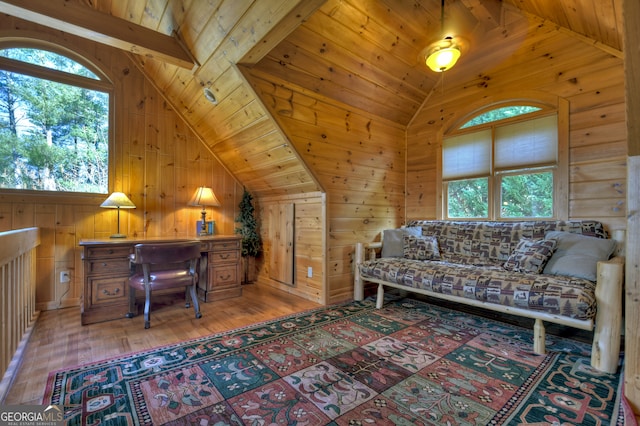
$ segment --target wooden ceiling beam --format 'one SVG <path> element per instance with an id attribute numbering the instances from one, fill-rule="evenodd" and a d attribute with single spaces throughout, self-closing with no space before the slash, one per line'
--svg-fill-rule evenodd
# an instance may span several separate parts
<path id="1" fill-rule="evenodd" d="M 104 44 L 136 54 L 152 58 L 184 68 L 192 70 L 197 66 L 197 62 L 181 43 L 178 39 L 110 15 L 105 14 L 79 3 L 62 0 L 0 0 L 0 13 L 5 13 L 9 15 Z"/>

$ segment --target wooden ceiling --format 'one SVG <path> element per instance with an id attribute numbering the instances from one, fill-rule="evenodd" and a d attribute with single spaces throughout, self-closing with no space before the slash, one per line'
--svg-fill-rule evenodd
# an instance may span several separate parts
<path id="1" fill-rule="evenodd" d="M 519 43 L 524 43 L 527 30 L 509 24 L 524 17 L 531 21 L 554 26 L 555 30 L 621 57 L 622 45 L 622 0 L 447 0 L 442 23 L 440 0 L 300 0 L 70 0 L 0 0 L 0 11 L 94 39 L 136 53 L 131 56 L 202 140 L 238 180 L 259 196 L 322 191 L 321 185 L 299 156 L 246 79 L 252 75 L 274 82 L 285 81 L 333 102 L 341 103 L 406 127 L 443 81 L 465 81 L 489 71 L 510 55 Z M 443 74 L 431 72 L 424 64 L 424 48 L 445 35 L 454 35 L 465 39 L 463 54 L 455 68 Z M 172 36 L 194 62 L 185 61 L 183 53 L 162 49 L 170 43 L 153 41 L 150 32 L 162 37 Z M 101 32 L 113 31 L 110 37 L 97 37 L 90 29 L 102 26 L 100 16 L 106 18 L 118 18 Z M 203 97 L 203 88 L 209 88 L 218 100 L 216 106 Z M 60 21 L 72 22 L 75 18 L 75 26 L 61 27 Z M 44 4 L 49 5 L 50 10 L 40 11 Z"/>
<path id="2" fill-rule="evenodd" d="M 488 71 L 510 55 L 519 43 L 500 43 L 508 37 L 519 37 L 508 24 L 523 14 L 541 22 L 547 20 L 564 27 L 566 31 L 615 50 L 621 51 L 620 12 L 613 0 L 586 2 L 594 5 L 576 9 L 576 1 L 521 0 L 449 0 L 445 6 L 444 20 L 441 24 L 441 2 L 437 0 L 409 1 L 388 0 L 376 1 L 352 1 L 328 0 L 296 30 L 267 54 L 253 69 L 300 86 L 329 98 L 386 118 L 402 125 L 407 125 L 433 89 L 438 87 L 439 78 L 465 80 Z M 449 35 L 463 38 L 463 55 L 456 67 L 444 75 L 430 71 L 424 64 L 426 46 Z"/>

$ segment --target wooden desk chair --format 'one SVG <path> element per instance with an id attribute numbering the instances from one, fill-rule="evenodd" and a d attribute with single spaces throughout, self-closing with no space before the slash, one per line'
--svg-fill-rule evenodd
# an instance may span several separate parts
<path id="1" fill-rule="evenodd" d="M 197 297 L 198 269 L 200 254 L 200 242 L 147 243 L 134 245 L 134 252 L 131 256 L 132 274 L 129 278 L 130 291 L 129 300 L 129 313 L 125 316 L 130 319 L 137 314 L 136 299 L 136 290 L 141 290 L 145 292 L 145 302 L 144 311 L 145 329 L 150 328 L 150 301 L 152 291 L 171 288 L 185 287 L 186 308 L 190 308 L 189 296 L 193 303 L 196 318 L 202 318 Z"/>

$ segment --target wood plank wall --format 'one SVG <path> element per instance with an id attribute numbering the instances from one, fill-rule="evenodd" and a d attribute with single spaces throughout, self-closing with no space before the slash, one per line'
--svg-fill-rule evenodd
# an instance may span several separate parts
<path id="1" fill-rule="evenodd" d="M 186 206 L 197 186 L 210 185 L 222 203 L 221 207 L 208 210 L 208 217 L 216 220 L 216 233 L 233 234 L 238 205 L 244 189 L 226 170 L 135 66 L 126 53 L 4 15 L 0 19 L 0 28 L 9 30 L 12 37 L 35 37 L 62 45 L 74 50 L 104 69 L 114 83 L 115 113 L 113 118 L 112 139 L 113 168 L 110 191 L 122 191 L 128 194 L 138 208 L 121 212 L 121 231 L 133 236 L 195 236 L 195 222 L 200 218 L 200 209 Z M 36 226 L 40 228 L 42 244 L 37 251 L 37 306 L 42 310 L 79 305 L 82 289 L 82 265 L 78 245 L 79 239 L 107 237 L 116 231 L 116 212 L 111 209 L 100 209 L 99 204 L 108 196 L 38 194 L 16 191 L 0 191 L 0 231 Z M 61 270 L 70 270 L 71 283 L 62 284 L 58 281 Z M 8 30 L 1 30 L 0 37 L 9 34 Z"/>
<path id="2" fill-rule="evenodd" d="M 528 26 L 527 45 L 516 48 L 514 54 L 503 66 L 480 73 L 474 81 L 457 82 L 447 70 L 441 89 L 433 93 L 426 107 L 417 114 L 407 132 L 407 219 L 440 217 L 441 201 L 437 174 L 443 130 L 461 124 L 460 120 L 472 113 L 475 109 L 510 99 L 528 99 L 547 100 L 553 97 L 567 99 L 569 107 L 569 218 L 592 218 L 602 220 L 609 230 L 626 228 L 626 141 L 624 91 L 624 77 L 621 59 L 565 34 L 555 33 L 534 21 L 528 25 L 525 20 L 511 25 Z"/>
<path id="3" fill-rule="evenodd" d="M 326 199 L 324 193 L 309 193 L 289 196 L 265 197 L 259 200 L 257 208 L 259 218 L 262 225 L 260 231 L 263 242 L 263 254 L 258 260 L 258 281 L 260 285 L 268 285 L 319 303 L 326 303 L 326 267 L 327 240 L 325 232 L 326 214 Z M 290 286 L 277 281 L 270 278 L 269 263 L 272 247 L 268 232 L 268 215 L 269 207 L 280 204 L 294 204 L 294 285 Z M 308 278 L 307 273 L 309 267 L 312 267 L 312 276 Z"/>
<path id="4" fill-rule="evenodd" d="M 328 99 L 287 82 L 251 70 L 249 80 L 271 113 L 280 124 L 298 153 L 317 178 L 327 194 L 327 251 L 326 304 L 353 298 L 352 257 L 355 243 L 359 241 L 371 241 L 379 237 L 380 230 L 401 225 L 404 217 L 404 127 L 387 120 Z"/>
<path id="5" fill-rule="evenodd" d="M 570 217 L 594 217 L 602 220 L 611 228 L 624 228 L 626 160 L 621 59 L 542 24 L 519 17 L 523 22 L 507 22 L 509 30 L 518 37 L 505 37 L 502 28 L 496 29 L 495 39 L 514 55 L 502 67 L 455 79 L 456 68 L 444 74 L 445 80 L 435 89 L 408 127 L 351 107 L 254 70 L 243 71 L 269 112 L 283 128 L 287 138 L 278 138 L 277 149 L 289 142 L 326 193 L 326 222 L 318 224 L 317 232 L 327 234 L 324 297 L 327 304 L 352 297 L 352 256 L 354 242 L 378 240 L 381 230 L 401 225 L 406 219 L 438 217 L 437 163 L 442 130 L 476 107 L 517 94 L 541 93 L 568 99 L 571 110 Z M 191 191 L 203 181 L 211 183 L 224 206 L 211 212 L 221 233 L 233 233 L 233 220 L 242 190 L 154 88 L 142 76 L 127 56 L 116 51 L 4 16 L 1 28 L 11 28 L 11 34 L 36 34 L 84 51 L 107 69 L 117 86 L 117 106 L 115 141 L 115 189 L 127 191 L 139 208 L 123 213 L 123 227 L 129 233 L 154 235 L 191 233 L 191 223 L 198 218 L 197 210 L 184 207 Z M 109 235 L 115 227 L 115 212 L 97 208 L 104 197 L 52 197 L 1 193 L 0 198 L 0 230 L 43 225 L 43 249 L 40 257 L 39 302 L 54 307 L 74 302 L 80 296 L 78 239 Z M 69 288 L 54 282 L 62 269 L 76 271 Z M 232 128 L 251 129 L 253 135 L 265 135 L 256 128 L 267 120 L 263 115 L 252 126 L 237 125 Z M 236 156 L 243 161 L 258 161 L 270 152 L 258 150 L 259 154 Z M 204 144 L 216 150 L 226 141 L 204 140 Z M 274 177 L 264 189 L 276 192 L 277 173 L 271 173 Z M 237 140 L 238 135 L 223 126 L 217 130 Z M 316 185 L 307 185 L 308 175 L 300 173 L 303 184 L 317 191 Z M 250 154 L 253 140 L 239 142 Z M 240 97 L 253 98 L 245 86 Z M 295 267 L 304 273 L 306 260 Z M 228 68 L 222 75 L 235 74 L 237 70 Z M 259 183 L 262 176 L 246 177 Z M 528 33 L 524 46 L 516 45 Z M 293 182 L 295 176 L 287 175 L 287 183 Z M 284 201 L 290 194 L 279 196 Z"/>
<path id="6" fill-rule="evenodd" d="M 640 421 L 640 341 L 638 327 L 640 320 L 640 238 L 640 200 L 638 196 L 640 184 L 640 33 L 637 29 L 640 25 L 640 3 L 634 0 L 624 0 L 623 7 L 625 35 L 624 41 L 625 49 L 625 60 L 624 67 L 626 87 L 626 110 L 629 154 L 628 163 L 628 196 L 627 259 L 625 273 L 625 310 L 626 314 L 625 335 L 625 394 L 636 416 L 636 422 Z"/>

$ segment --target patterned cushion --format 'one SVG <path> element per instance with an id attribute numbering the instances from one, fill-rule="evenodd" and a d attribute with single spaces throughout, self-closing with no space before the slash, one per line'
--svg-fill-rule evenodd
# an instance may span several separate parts
<path id="1" fill-rule="evenodd" d="M 556 246 L 556 240 L 532 240 L 522 238 L 504 265 L 504 269 L 508 271 L 525 272 L 538 274 L 542 272 L 547 262 L 554 253 Z"/>
<path id="2" fill-rule="evenodd" d="M 521 238 L 536 240 L 545 239 L 545 234 L 550 231 L 561 231 L 601 238 L 607 238 L 607 234 L 601 222 L 592 220 L 558 221 L 549 220 L 512 222 L 474 221 L 418 220 L 413 220 L 406 224 L 411 227 L 420 226 L 422 230 L 422 235 L 432 235 L 437 237 L 441 258 L 454 263 L 501 266 L 505 263 L 519 242 Z"/>
<path id="3" fill-rule="evenodd" d="M 508 263 L 512 254 L 520 254 L 523 258 L 528 248 L 523 247 L 524 253 L 513 253 L 523 239 L 532 240 L 544 240 L 546 232 L 557 231 L 606 239 L 607 235 L 601 222 L 590 220 L 560 221 L 532 221 L 510 222 L 421 220 L 414 220 L 407 223 L 407 227 L 420 227 L 422 236 L 435 236 L 440 259 L 423 261 L 401 258 L 378 259 L 365 262 L 359 266 L 363 279 L 377 279 L 427 291 L 464 297 L 484 302 L 516 307 L 579 319 L 593 319 L 596 311 L 595 281 L 573 276 L 547 274 L 545 269 L 542 273 L 516 272 L 505 269 L 504 265 Z M 519 258 L 518 268 L 530 269 L 539 272 L 538 260 L 528 261 Z M 547 268 L 553 260 L 553 255 L 547 263 Z"/>
<path id="4" fill-rule="evenodd" d="M 472 265 L 451 264 L 443 261 L 419 261 L 400 258 L 389 258 L 366 261 L 359 266 L 363 279 L 378 279 L 405 286 L 442 294 L 448 294 L 473 299 L 483 302 L 516 307 L 579 319 L 593 319 L 596 313 L 595 282 L 575 277 L 555 275 L 518 273 L 507 271 L 501 266 L 489 266 L 479 267 Z"/>
<path id="5" fill-rule="evenodd" d="M 403 257 L 407 259 L 422 260 L 440 259 L 440 254 L 437 239 L 432 236 L 422 236 L 418 237 L 413 235 L 404 235 Z"/>

